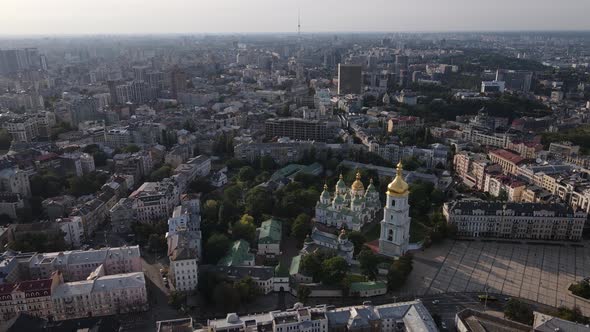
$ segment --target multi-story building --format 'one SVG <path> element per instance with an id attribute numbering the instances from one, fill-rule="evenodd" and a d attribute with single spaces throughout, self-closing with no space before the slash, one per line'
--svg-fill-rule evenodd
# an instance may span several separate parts
<path id="1" fill-rule="evenodd" d="M 274 219 L 270 219 L 263 222 L 258 230 L 258 254 L 263 255 L 269 257 L 274 257 L 279 256 L 281 252 L 280 247 L 282 236 L 282 225 L 281 221 Z"/>
<path id="2" fill-rule="evenodd" d="M 388 121 L 388 133 L 392 134 L 407 130 L 408 131 L 416 131 L 421 128 L 422 128 L 424 124 L 422 119 L 418 117 L 410 116 L 399 116 L 401 117 L 390 118 Z"/>
<path id="3" fill-rule="evenodd" d="M 203 155 L 198 156 L 190 159 L 186 162 L 181 164 L 175 169 L 174 174 L 183 174 L 188 183 L 192 182 L 195 178 L 200 177 L 206 176 L 210 173 L 211 169 L 211 159 Z"/>
<path id="4" fill-rule="evenodd" d="M 151 223 L 164 220 L 171 214 L 175 206 L 177 206 L 179 202 L 179 194 L 177 186 L 172 179 L 168 178 L 159 182 L 146 182 L 128 197 L 134 200 L 133 206 L 136 212 L 137 220 L 142 223 Z"/>
<path id="5" fill-rule="evenodd" d="M 237 159 L 252 162 L 265 156 L 270 156 L 277 164 L 282 165 L 289 163 L 297 162 L 302 159 L 306 152 L 313 151 L 314 147 L 317 149 L 322 147 L 319 144 L 310 142 L 302 142 L 288 141 L 290 142 L 266 143 L 240 143 L 234 147 L 234 155 Z"/>
<path id="6" fill-rule="evenodd" d="M 338 95 L 353 94 L 362 94 L 362 66 L 353 64 L 344 64 L 338 63 Z"/>
<path id="7" fill-rule="evenodd" d="M 319 332 L 340 331 L 381 331 L 385 332 L 408 331 L 416 331 L 433 332 L 438 331 L 436 324 L 428 311 L 421 301 L 402 302 L 376 306 L 369 304 L 348 307 L 332 308 L 326 306 L 306 307 L 297 303 L 294 308 L 283 311 L 277 311 L 239 317 L 236 313 L 229 313 L 225 319 L 208 320 L 206 330 L 210 332 L 227 332 L 241 330 L 262 330 L 276 332 L 303 331 Z"/>
<path id="8" fill-rule="evenodd" d="M 51 278 L 35 280 L 7 283 L 0 285 L 0 321 L 6 321 L 16 316 L 22 312 L 37 317 L 48 317 L 53 314 L 52 294 L 55 289 L 56 285 L 55 281 Z"/>
<path id="9" fill-rule="evenodd" d="M 39 279 L 50 278 L 54 271 L 60 271 L 66 281 L 73 281 L 84 280 L 101 265 L 107 275 L 142 271 L 140 252 L 138 246 L 122 246 L 124 247 L 106 248 L 85 251 L 80 250 L 44 253 L 36 253 L 32 255 L 20 265 L 20 270 L 21 274 L 29 279 Z"/>
<path id="10" fill-rule="evenodd" d="M 170 264 L 169 275 L 170 280 L 174 283 L 174 287 L 179 291 L 193 291 L 197 288 L 198 282 L 198 268 L 199 258 L 197 255 L 197 250 L 179 241 L 179 245 L 170 252 L 169 253 Z"/>
<path id="11" fill-rule="evenodd" d="M 287 137 L 295 140 L 324 141 L 329 138 L 327 124 L 325 121 L 315 120 L 308 120 L 297 118 L 280 118 L 278 119 L 268 119 L 265 123 L 265 134 L 267 138 L 282 137 Z"/>
<path id="12" fill-rule="evenodd" d="M 22 142 L 30 142 L 39 137 L 39 131 L 37 126 L 37 122 L 36 118 L 32 117 L 20 117 L 18 118 L 12 118 L 8 120 L 3 123 L 3 127 L 7 130 L 15 141 Z"/>
<path id="13" fill-rule="evenodd" d="M 31 197 L 31 185 L 29 181 L 29 175 L 25 171 L 15 168 L 10 167 L 0 170 L 0 191 L 6 191 L 11 193 L 20 194 L 24 197 Z"/>
<path id="14" fill-rule="evenodd" d="M 17 193 L 5 192 L 0 192 L 0 213 L 9 216 L 13 220 L 17 220 L 19 210 L 25 207 L 24 201 L 21 195 Z"/>
<path id="15" fill-rule="evenodd" d="M 51 298 L 53 310 L 52 315 L 55 320 L 63 320 L 93 316 L 101 316 L 118 315 L 133 312 L 145 311 L 149 308 L 144 272 L 135 272 L 112 275 L 102 275 L 86 280 L 65 283 L 62 278 L 51 294 Z M 57 279 L 60 274 L 56 274 Z"/>
<path id="16" fill-rule="evenodd" d="M 579 149 L 581 148 L 577 145 L 574 145 L 570 142 L 563 142 L 561 143 L 551 142 L 548 151 L 550 155 L 556 156 L 567 157 L 580 154 L 579 153 Z"/>
<path id="17" fill-rule="evenodd" d="M 328 191 L 326 184 L 315 209 L 315 221 L 321 223 L 339 228 L 345 227 L 352 230 L 359 231 L 363 225 L 372 221 L 381 207 L 378 193 L 373 185 L 372 180 L 366 190 L 360 178 L 360 173 L 357 173 L 356 179 L 350 188 L 347 187 L 341 175 L 337 183 L 333 197 Z"/>
<path id="18" fill-rule="evenodd" d="M 113 148 L 119 148 L 124 147 L 132 143 L 132 139 L 130 131 L 126 128 L 112 128 L 105 132 L 105 144 Z"/>
<path id="19" fill-rule="evenodd" d="M 71 218 L 57 218 L 55 221 L 58 225 L 62 232 L 64 236 L 65 243 L 75 248 L 79 248 L 84 237 L 84 233 L 82 221 L 80 217 L 73 217 Z"/>
<path id="20" fill-rule="evenodd" d="M 582 232 L 587 216 L 586 212 L 576 211 L 564 204 L 512 203 L 476 201 L 455 201 L 444 204 L 443 213 L 448 223 L 457 226 L 459 236 L 474 237 L 485 237 L 554 240 L 581 240 Z"/>
<path id="21" fill-rule="evenodd" d="M 500 149 L 499 150 L 489 151 L 489 157 L 492 162 L 499 164 L 502 168 L 503 173 L 507 174 L 516 175 L 519 167 L 526 159 L 516 154 L 506 150 Z"/>
<path id="22" fill-rule="evenodd" d="M 529 92 L 531 88 L 531 83 L 533 74 L 531 71 L 517 70 L 498 69 L 496 73 L 496 81 L 501 81 L 505 83 L 505 88 L 508 90 L 524 92 Z"/>
<path id="23" fill-rule="evenodd" d="M 131 231 L 132 222 L 136 219 L 135 210 L 133 206 L 134 200 L 130 198 L 121 198 L 109 211 L 110 218 L 113 231 L 121 234 L 125 234 Z"/>

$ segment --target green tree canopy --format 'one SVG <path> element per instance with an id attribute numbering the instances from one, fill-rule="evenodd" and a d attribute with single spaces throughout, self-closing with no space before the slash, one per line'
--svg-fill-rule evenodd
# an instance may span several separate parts
<path id="1" fill-rule="evenodd" d="M 323 261 L 322 264 L 322 282 L 328 285 L 335 285 L 339 284 L 344 278 L 348 270 L 348 265 L 346 261 L 343 257 L 337 256 Z"/>
<path id="2" fill-rule="evenodd" d="M 256 242 L 256 227 L 254 223 L 254 219 L 249 215 L 245 214 L 239 221 L 235 222 L 232 226 L 232 240 L 238 240 L 243 239 L 247 241 L 253 246 Z"/>
<path id="3" fill-rule="evenodd" d="M 291 235 L 300 240 L 306 239 L 304 238 L 311 233 L 312 228 L 311 219 L 309 215 L 302 213 L 297 216 L 292 225 L 291 231 Z"/>
<path id="4" fill-rule="evenodd" d="M 508 319 L 529 325 L 532 325 L 534 317 L 532 308 L 528 305 L 516 299 L 511 298 L 506 305 L 504 309 L 504 313 Z"/>
<path id="5" fill-rule="evenodd" d="M 375 280 L 378 274 L 378 270 L 379 258 L 369 249 L 364 249 L 358 254 L 358 259 L 360 264 L 360 268 L 363 274 L 370 280 Z"/>
<path id="6" fill-rule="evenodd" d="M 225 256 L 229 249 L 231 245 L 230 240 L 224 234 L 214 233 L 207 240 L 204 247 L 204 252 L 206 260 L 209 264 L 216 264 L 221 258 Z"/>

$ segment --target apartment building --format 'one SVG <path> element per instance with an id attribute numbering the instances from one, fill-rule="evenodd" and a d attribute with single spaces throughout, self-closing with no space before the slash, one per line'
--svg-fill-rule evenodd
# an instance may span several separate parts
<path id="1" fill-rule="evenodd" d="M 306 307 L 298 303 L 291 309 L 284 311 L 277 311 L 252 315 L 240 316 L 235 313 L 229 313 L 226 318 L 209 320 L 204 330 L 211 332 L 226 332 L 242 330 L 260 330 L 278 332 L 301 331 L 323 332 L 336 331 L 381 331 L 385 332 L 408 331 L 416 331 L 433 332 L 438 330 L 429 312 L 419 299 L 414 301 L 394 303 L 376 306 L 367 303 L 363 305 L 337 308 L 330 308 L 326 306 Z"/>
<path id="2" fill-rule="evenodd" d="M 124 247 L 106 248 L 86 251 L 80 250 L 44 253 L 34 253 L 28 256 L 23 257 L 19 254 L 12 255 L 19 258 L 19 270 L 21 279 L 45 279 L 50 278 L 53 272 L 60 271 L 66 281 L 77 281 L 86 279 L 91 273 L 101 266 L 104 270 L 105 274 L 112 274 L 136 272 L 142 271 L 139 246 L 122 246 Z"/>
<path id="3" fill-rule="evenodd" d="M 24 197 L 30 197 L 31 195 L 30 183 L 28 174 L 24 171 L 14 167 L 5 168 L 0 171 L 0 191 L 4 191 L 12 193 L 16 193 L 20 194 Z"/>
<path id="4" fill-rule="evenodd" d="M 86 280 L 65 283 L 61 278 L 51 294 L 51 300 L 53 309 L 52 315 L 55 320 L 63 320 L 93 316 L 101 316 L 118 315 L 133 312 L 146 311 L 149 307 L 144 272 L 130 273 L 100 276 Z M 58 272 L 54 278 L 59 278 Z"/>
<path id="5" fill-rule="evenodd" d="M 507 150 L 501 149 L 497 149 L 499 150 L 494 150 L 489 152 L 489 157 L 492 162 L 499 164 L 502 168 L 503 173 L 506 174 L 516 175 L 519 166 L 525 162 L 525 158 L 522 157 L 514 153 Z"/>
<path id="6" fill-rule="evenodd" d="M 296 140 L 323 141 L 329 138 L 327 124 L 325 121 L 313 120 L 308 120 L 297 118 L 282 118 L 280 119 L 268 119 L 265 123 L 265 134 L 267 138 L 279 137 L 287 137 Z"/>
<path id="7" fill-rule="evenodd" d="M 146 182 L 128 197 L 134 200 L 133 206 L 136 212 L 137 220 L 142 223 L 152 223 L 166 219 L 172 212 L 175 206 L 177 206 L 179 202 L 179 194 L 178 189 L 175 183 L 172 179 L 168 178 L 158 182 Z"/>
<path id="8" fill-rule="evenodd" d="M 587 216 L 586 212 L 575 211 L 570 207 L 563 204 L 517 203 L 490 202 L 484 201 L 455 201 L 444 204 L 443 213 L 448 223 L 457 226 L 459 236 L 472 237 L 483 237 L 529 239 L 550 240 L 570 240 L 577 241 L 581 239 L 583 229 Z"/>
<path id="9" fill-rule="evenodd" d="M 7 283 L 0 285 L 0 321 L 6 321 L 16 316 L 21 312 L 37 317 L 47 317 L 53 314 L 53 306 L 51 297 L 52 291 L 56 286 L 53 279 L 49 278 L 47 279 L 33 280 L 11 283 Z"/>

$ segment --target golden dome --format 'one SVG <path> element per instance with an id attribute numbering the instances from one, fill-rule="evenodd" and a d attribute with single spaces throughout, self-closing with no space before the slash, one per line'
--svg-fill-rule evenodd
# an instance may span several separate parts
<path id="1" fill-rule="evenodd" d="M 397 166 L 397 172 L 396 176 L 392 182 L 388 184 L 387 191 L 387 195 L 400 196 L 407 195 L 409 191 L 409 185 L 404 181 L 402 171 L 403 173 L 403 166 L 401 160 Z"/>
<path id="2" fill-rule="evenodd" d="M 362 191 L 364 190 L 364 186 L 362 182 L 361 181 L 361 175 L 359 171 L 357 171 L 356 175 L 356 179 L 353 183 L 352 186 L 352 190 L 355 191 Z"/>

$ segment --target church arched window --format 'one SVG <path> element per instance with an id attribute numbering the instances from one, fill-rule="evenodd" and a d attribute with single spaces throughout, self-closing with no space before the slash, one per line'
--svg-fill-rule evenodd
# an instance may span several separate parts
<path id="1" fill-rule="evenodd" d="M 387 240 L 389 241 L 393 241 L 393 230 L 390 229 L 388 232 L 388 235 Z"/>
<path id="2" fill-rule="evenodd" d="M 395 205 L 395 199 L 391 199 L 391 206 L 394 207 Z"/>

